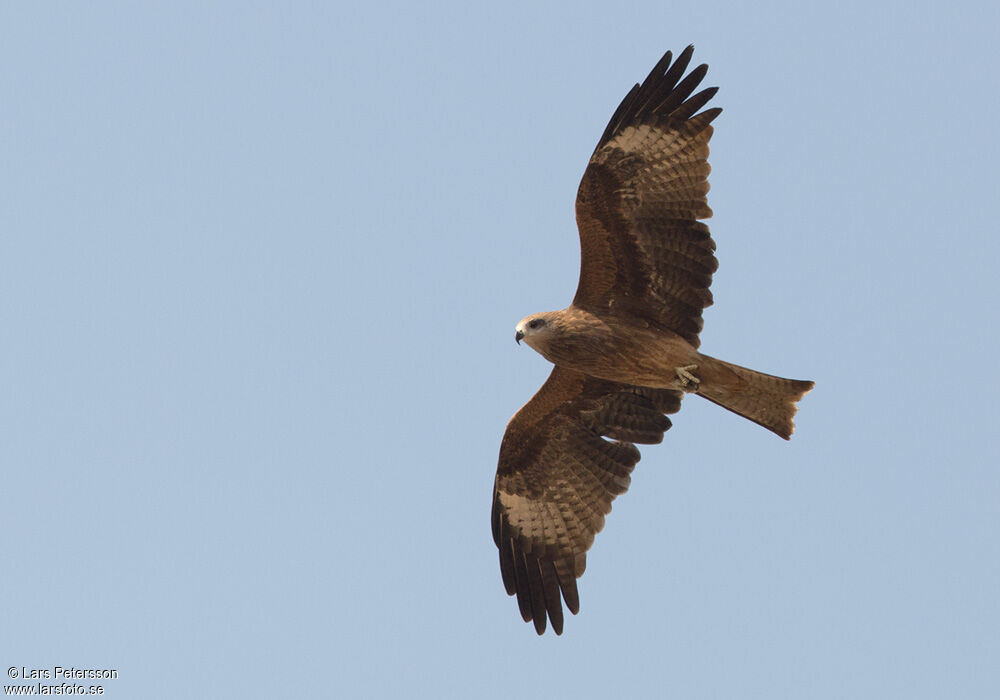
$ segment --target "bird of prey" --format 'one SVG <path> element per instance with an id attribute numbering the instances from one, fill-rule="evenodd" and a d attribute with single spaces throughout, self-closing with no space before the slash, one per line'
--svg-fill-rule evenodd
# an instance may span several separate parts
<path id="1" fill-rule="evenodd" d="M 581 249 L 581 270 L 575 298 L 567 309 L 529 315 L 517 324 L 515 336 L 555 365 L 549 377 L 536 394 L 509 421 L 501 445 L 492 506 L 492 529 L 506 593 L 516 596 L 521 616 L 542 635 L 549 620 L 557 635 L 563 631 L 562 599 L 574 615 L 580 610 L 576 579 L 584 573 L 586 554 L 611 509 L 611 501 L 628 489 L 631 473 L 640 456 L 635 444 L 659 444 L 685 392 L 699 395 L 788 439 L 792 433 L 796 403 L 814 384 L 767 375 L 698 352 L 703 309 L 713 303 L 709 287 L 717 265 L 714 242 L 703 220 L 712 216 L 707 203 L 711 125 L 722 109 L 703 109 L 718 88 L 694 92 L 708 70 L 703 64 L 684 76 L 694 50 L 690 45 L 674 61 L 668 51 L 641 84 L 636 84 L 614 112 L 587 165 L 577 194 L 576 213 Z"/>

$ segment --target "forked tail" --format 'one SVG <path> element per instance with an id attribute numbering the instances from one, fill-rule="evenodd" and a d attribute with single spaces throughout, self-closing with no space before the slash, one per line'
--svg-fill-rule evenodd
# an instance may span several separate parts
<path id="1" fill-rule="evenodd" d="M 796 403 L 814 386 L 814 382 L 788 379 L 765 374 L 707 356 L 702 354 L 696 374 L 700 380 L 696 393 L 709 400 L 768 429 L 787 440 L 794 431 L 793 418 L 797 410 Z"/>

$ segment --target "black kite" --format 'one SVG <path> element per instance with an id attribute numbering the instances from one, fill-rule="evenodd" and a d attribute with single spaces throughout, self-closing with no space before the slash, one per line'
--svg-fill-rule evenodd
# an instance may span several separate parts
<path id="1" fill-rule="evenodd" d="M 795 404 L 813 386 L 813 382 L 784 379 L 736 366 L 698 352 L 703 309 L 713 303 L 709 288 L 717 263 L 709 228 L 698 220 L 712 216 L 707 203 L 711 122 L 722 112 L 719 108 L 702 109 L 717 91 L 714 87 L 693 94 L 708 70 L 702 64 L 683 77 L 694 50 L 689 46 L 673 61 L 668 51 L 641 85 L 635 85 L 616 110 L 591 157 L 578 190 L 576 212 L 582 251 L 579 284 L 572 305 L 565 310 L 529 315 L 516 326 L 516 336 L 556 365 L 546 383 L 508 424 L 501 446 L 493 500 L 492 526 L 507 594 L 516 595 L 521 615 L 543 634 L 547 618 L 558 635 L 564 626 L 561 597 L 574 615 L 580 607 L 576 581 L 584 572 L 587 553 L 616 496 L 626 491 L 640 454 L 634 444 L 658 444 L 671 423 L 665 415 L 677 412 L 684 392 L 697 394 L 788 439 L 792 433 Z"/>

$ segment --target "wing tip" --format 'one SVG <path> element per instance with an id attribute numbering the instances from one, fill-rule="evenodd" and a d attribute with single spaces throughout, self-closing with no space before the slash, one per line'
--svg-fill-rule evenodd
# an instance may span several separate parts
<path id="1" fill-rule="evenodd" d="M 694 44 L 689 44 L 674 58 L 671 51 L 666 51 L 643 81 L 633 86 L 614 112 L 595 148 L 595 152 L 603 146 L 628 125 L 645 123 L 651 118 L 658 120 L 664 118 L 681 123 L 693 117 L 718 91 L 717 87 L 709 88 L 688 99 L 707 74 L 709 64 L 701 63 L 684 76 L 694 52 Z M 715 118 L 717 113 L 704 124 Z"/>

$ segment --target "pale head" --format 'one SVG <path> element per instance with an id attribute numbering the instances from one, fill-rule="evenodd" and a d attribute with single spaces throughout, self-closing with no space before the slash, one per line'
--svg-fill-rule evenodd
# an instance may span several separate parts
<path id="1" fill-rule="evenodd" d="M 544 312 L 530 315 L 521 320 L 515 328 L 515 340 L 519 343 L 523 340 L 530 347 L 543 354 L 553 333 L 552 316 L 555 312 Z"/>

